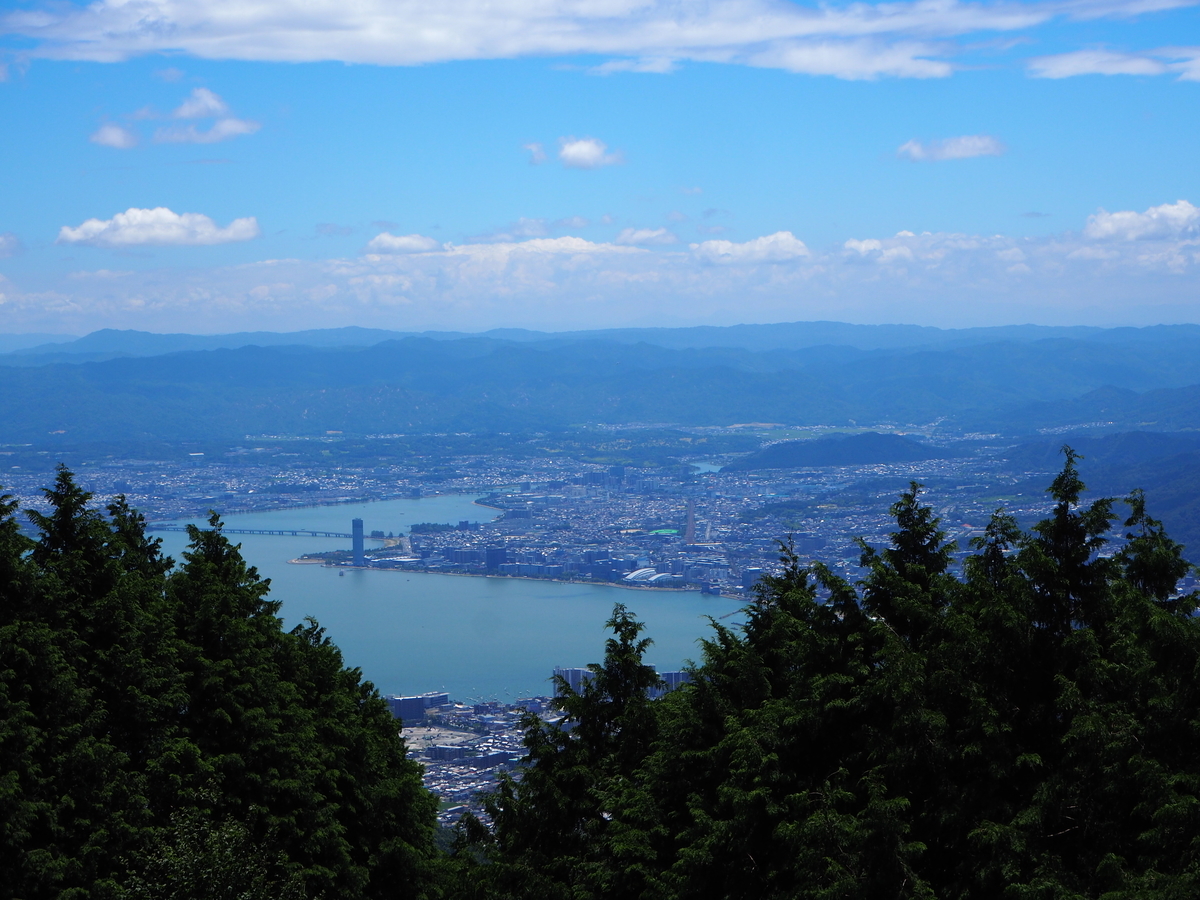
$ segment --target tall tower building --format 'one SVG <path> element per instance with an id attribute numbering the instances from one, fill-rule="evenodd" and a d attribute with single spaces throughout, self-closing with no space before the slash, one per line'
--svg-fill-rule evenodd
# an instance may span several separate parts
<path id="1" fill-rule="evenodd" d="M 687 545 L 695 543 L 695 503 L 694 499 L 689 498 L 687 502 L 687 508 L 686 523 L 684 541 Z"/>
<path id="2" fill-rule="evenodd" d="M 364 529 L 363 520 L 359 518 L 352 519 L 352 538 L 353 564 L 356 566 L 366 566 L 364 550 Z"/>

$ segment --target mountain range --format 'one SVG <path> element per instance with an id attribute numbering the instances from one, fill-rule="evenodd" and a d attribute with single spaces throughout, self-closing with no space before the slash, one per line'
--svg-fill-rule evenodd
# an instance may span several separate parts
<path id="1" fill-rule="evenodd" d="M 396 337 L 394 332 L 352 328 L 297 333 L 202 336 L 105 331 L 60 344 L 29 347 L 0 355 L 0 413 L 5 441 L 31 441 L 62 433 L 74 440 L 108 440 L 114 433 L 148 439 L 234 438 L 249 433 L 319 434 L 332 430 L 363 434 L 454 430 L 474 432 L 557 429 L 585 423 L 672 423 L 686 425 L 728 425 L 749 422 L 845 426 L 920 424 L 957 431 L 1031 435 L 1062 429 L 1187 431 L 1200 426 L 1200 326 L 1110 329 L 1022 327 L 952 331 L 908 326 L 861 326 L 819 322 L 726 328 L 646 329 L 560 334 L 508 331 L 482 336 L 444 333 Z"/>

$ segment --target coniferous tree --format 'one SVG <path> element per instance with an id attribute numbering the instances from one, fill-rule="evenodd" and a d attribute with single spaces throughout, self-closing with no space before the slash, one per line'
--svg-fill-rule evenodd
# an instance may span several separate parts
<path id="1" fill-rule="evenodd" d="M 897 526 L 885 548 L 862 547 L 862 579 L 853 586 L 818 564 L 806 566 L 786 547 L 782 574 L 763 579 L 741 630 L 716 624 L 690 684 L 645 707 L 654 723 L 631 734 L 629 752 L 622 752 L 623 731 L 610 731 L 604 758 L 622 760 L 620 770 L 595 767 L 622 790 L 599 792 L 580 748 L 542 728 L 532 728 L 523 786 L 506 785 L 498 803 L 496 867 L 521 866 L 553 874 L 539 883 L 539 896 L 679 898 L 908 897 L 1184 897 L 1200 888 L 1200 624 L 1193 615 L 1200 597 L 1177 595 L 1175 585 L 1190 569 L 1181 550 L 1148 514 L 1142 494 L 1130 496 L 1124 546 L 1108 550 L 1115 501 L 1084 502 L 1076 455 L 1067 447 L 1065 466 L 1051 486 L 1052 513 L 1027 533 L 1000 510 L 957 572 L 952 566 L 954 549 L 914 483 L 891 509 Z M 604 706 L 578 705 L 576 732 L 604 728 Z M 546 827 L 568 809 L 582 828 Z"/>
<path id="2" fill-rule="evenodd" d="M 285 632 L 265 583 L 225 538 L 214 515 L 210 529 L 192 529 L 183 567 L 174 571 L 136 513 L 120 497 L 102 514 L 63 467 L 46 493 L 49 512 L 28 514 L 40 534 L 33 542 L 19 534 L 12 501 L 0 498 L 0 841 L 0 898 L 94 898 L 178 893 L 221 871 L 203 890 L 258 897 L 278 888 L 294 896 L 417 897 L 431 886 L 435 799 L 421 786 L 419 766 L 407 759 L 397 725 L 373 687 L 351 669 L 314 621 Z M 238 873 L 239 859 L 256 861 Z"/>

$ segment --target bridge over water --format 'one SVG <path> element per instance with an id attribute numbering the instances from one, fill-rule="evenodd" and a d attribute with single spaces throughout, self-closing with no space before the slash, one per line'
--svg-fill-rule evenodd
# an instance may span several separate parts
<path id="1" fill-rule="evenodd" d="M 224 527 L 221 531 L 225 534 L 242 535 L 271 535 L 276 536 L 340 538 L 350 540 L 354 537 L 351 533 L 346 533 L 300 529 L 245 529 Z M 156 532 L 186 532 L 188 527 L 181 525 L 156 525 L 152 524 L 147 526 L 147 531 Z M 363 536 L 368 540 L 380 540 L 369 536 Z"/>

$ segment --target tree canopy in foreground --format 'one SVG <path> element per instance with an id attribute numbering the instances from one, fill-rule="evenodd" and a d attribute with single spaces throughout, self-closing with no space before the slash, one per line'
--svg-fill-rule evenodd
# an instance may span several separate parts
<path id="1" fill-rule="evenodd" d="M 12 501 L 0 499 L 0 898 L 162 898 L 405 897 L 418 895 L 429 881 L 436 800 L 421 786 L 419 765 L 410 761 L 386 704 L 312 621 L 285 632 L 264 581 L 223 535 L 215 515 L 209 529 L 189 528 L 191 543 L 178 569 L 146 535 L 143 519 L 120 499 L 103 514 L 88 506 L 89 497 L 63 468 L 48 491 L 49 513 L 28 513 L 40 535 L 33 541 L 19 534 Z"/>
<path id="2" fill-rule="evenodd" d="M 1053 513 L 1026 534 L 1004 513 L 996 513 L 959 573 L 952 572 L 953 550 L 915 483 L 891 509 L 897 526 L 885 550 L 862 546 L 863 579 L 855 586 L 786 552 L 784 573 L 763 580 L 741 630 L 715 623 L 691 682 L 656 702 L 645 698 L 655 673 L 641 662 L 647 642 L 629 611 L 617 607 L 603 664 L 578 694 L 559 684 L 566 728 L 528 720 L 525 776 L 505 780 L 491 801 L 493 834 L 467 821 L 463 841 L 475 841 L 477 895 L 534 898 L 956 898 L 1193 897 L 1200 894 L 1200 623 L 1196 595 L 1177 596 L 1174 588 L 1190 567 L 1137 493 L 1131 497 L 1119 549 L 1107 543 L 1117 506 L 1109 499 L 1083 505 L 1075 455 L 1067 449 L 1066 465 L 1052 485 Z"/>

